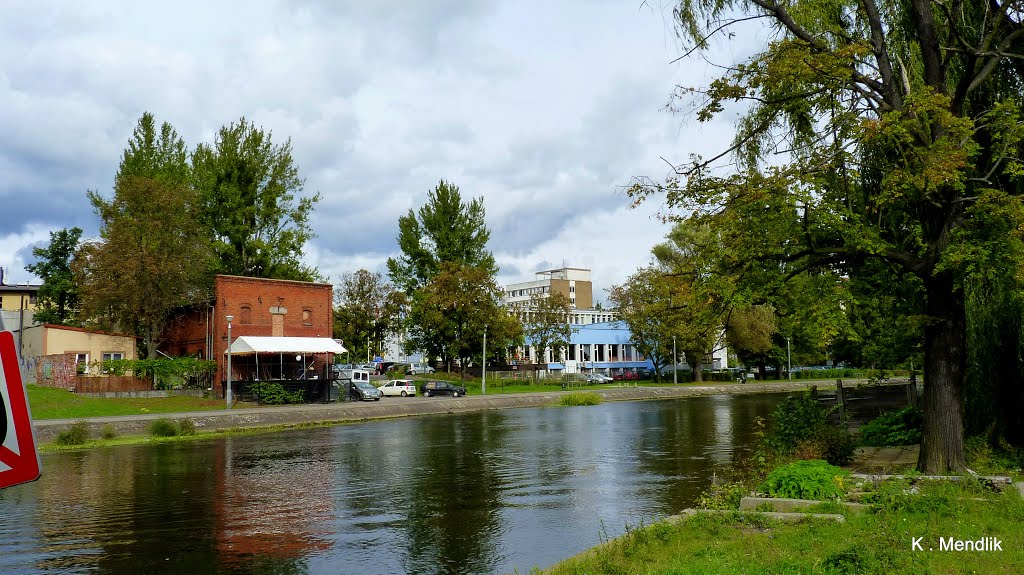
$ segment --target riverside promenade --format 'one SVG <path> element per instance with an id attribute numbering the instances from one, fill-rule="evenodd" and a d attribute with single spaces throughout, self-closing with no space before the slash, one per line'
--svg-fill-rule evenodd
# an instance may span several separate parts
<path id="1" fill-rule="evenodd" d="M 375 402 L 336 402 L 332 403 L 239 408 L 230 410 L 151 414 L 70 419 L 38 420 L 34 422 L 36 441 L 41 444 L 52 442 L 58 433 L 78 421 L 87 421 L 92 436 L 98 436 L 104 426 L 112 426 L 119 435 L 148 435 L 151 421 L 162 418 L 193 420 L 198 432 L 253 428 L 286 428 L 292 426 L 323 424 L 338 424 L 401 417 L 435 415 L 515 408 L 548 406 L 557 404 L 566 391 L 552 392 L 494 393 L 461 397 L 387 397 Z M 803 391 L 815 385 L 821 386 L 823 381 L 808 381 L 803 382 L 725 383 L 663 387 L 617 387 L 613 385 L 586 390 L 599 393 L 605 401 L 651 400 L 731 394 L 746 394 Z"/>

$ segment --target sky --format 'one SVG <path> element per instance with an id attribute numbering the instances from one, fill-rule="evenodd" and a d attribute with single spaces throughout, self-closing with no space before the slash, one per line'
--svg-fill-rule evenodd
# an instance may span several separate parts
<path id="1" fill-rule="evenodd" d="M 23 268 L 33 261 L 32 248 L 46 245 L 51 231 L 77 226 L 94 238 L 100 225 L 85 196 L 88 189 L 109 197 L 118 163 L 138 119 L 146 110 L 174 126 L 190 147 L 212 140 L 217 128 L 244 117 L 271 132 L 275 144 L 290 140 L 306 195 L 322 194 L 311 223 L 317 237 L 306 247 L 305 260 L 334 282 L 360 268 L 386 273 L 386 258 L 397 255 L 398 218 L 426 203 L 428 193 L 443 179 L 458 185 L 464 198 L 482 197 L 501 284 L 532 280 L 536 271 L 565 266 L 592 268 L 596 300 L 606 300 L 608 289 L 651 260 L 650 251 L 670 230 L 659 218 L 667 209 L 658 197 L 632 210 L 624 189 L 635 176 L 664 181 L 670 166 L 695 154 L 711 156 L 726 145 L 733 131 L 729 118 L 704 124 L 664 110 L 675 85 L 705 85 L 717 70 L 701 59 L 676 60 L 683 52 L 672 25 L 668 0 L 566 0 L 556 3 L 525 0 L 299 0 L 288 2 L 0 2 L 0 261 L 9 282 L 39 281 Z M 714 62 L 741 60 L 743 42 L 757 36 L 757 30 L 714 45 Z"/>

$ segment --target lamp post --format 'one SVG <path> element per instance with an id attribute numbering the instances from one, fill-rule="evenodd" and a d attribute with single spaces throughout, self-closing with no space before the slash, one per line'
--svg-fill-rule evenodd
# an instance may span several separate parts
<path id="1" fill-rule="evenodd" d="M 787 341 L 787 376 L 788 380 L 792 381 L 791 368 L 791 362 L 790 343 L 790 339 L 787 335 L 786 339 Z"/>
<path id="2" fill-rule="evenodd" d="M 677 336 L 673 335 L 673 383 L 678 385 L 677 372 L 678 362 L 678 358 L 676 344 L 676 337 Z"/>
<path id="3" fill-rule="evenodd" d="M 231 379 L 232 375 L 231 350 L 231 335 L 233 316 L 231 315 L 226 315 L 227 325 L 228 342 L 227 355 L 227 364 L 226 387 L 226 391 L 225 395 L 226 399 L 226 408 L 230 410 L 232 406 L 232 396 Z"/>
<path id="4" fill-rule="evenodd" d="M 482 394 L 486 394 L 486 362 L 487 340 L 487 327 L 486 323 L 484 327 L 483 342 L 483 348 L 482 371 Z"/>

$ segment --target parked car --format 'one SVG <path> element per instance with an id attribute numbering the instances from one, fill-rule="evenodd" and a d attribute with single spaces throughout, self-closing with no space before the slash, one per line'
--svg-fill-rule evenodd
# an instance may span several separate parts
<path id="1" fill-rule="evenodd" d="M 435 395 L 450 395 L 454 397 L 464 396 L 467 392 L 466 388 L 462 387 L 443 381 L 427 381 L 420 386 L 420 392 L 424 395 L 428 397 Z"/>
<path id="2" fill-rule="evenodd" d="M 353 400 L 366 401 L 379 401 L 383 395 L 381 391 L 372 385 L 365 381 L 354 381 L 350 388 L 350 396 Z"/>
<path id="3" fill-rule="evenodd" d="M 376 370 L 375 375 L 385 375 L 397 363 L 388 361 L 386 362 L 381 362 L 376 364 Z"/>
<path id="4" fill-rule="evenodd" d="M 613 378 L 597 373 L 591 373 L 584 376 L 584 381 L 589 384 L 604 384 L 613 381 Z"/>
<path id="5" fill-rule="evenodd" d="M 412 363 L 409 367 L 406 373 L 408 374 L 415 375 L 430 374 L 435 372 L 434 368 L 422 363 Z"/>
<path id="6" fill-rule="evenodd" d="M 403 380 L 391 380 L 380 386 L 378 388 L 383 394 L 385 396 L 399 396 L 404 397 L 416 395 L 416 388 L 415 383 L 411 380 L 401 379 Z"/>

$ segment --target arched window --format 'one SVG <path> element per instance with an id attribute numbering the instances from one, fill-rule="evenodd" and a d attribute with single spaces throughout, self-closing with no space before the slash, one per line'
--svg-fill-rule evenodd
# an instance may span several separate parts
<path id="1" fill-rule="evenodd" d="M 251 307 L 248 305 L 242 305 L 240 312 L 240 320 L 242 324 L 252 324 L 252 316 Z"/>

